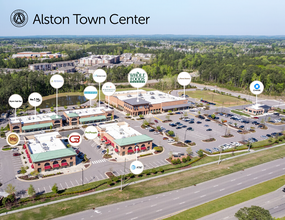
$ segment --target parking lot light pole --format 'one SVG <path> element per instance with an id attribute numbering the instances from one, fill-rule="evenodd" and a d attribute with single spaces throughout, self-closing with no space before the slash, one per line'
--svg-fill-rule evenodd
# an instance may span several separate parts
<path id="1" fill-rule="evenodd" d="M 83 167 L 82 169 L 82 187 L 84 184 L 83 180 L 84 182 L 83 177 Z"/>
<path id="2" fill-rule="evenodd" d="M 220 151 L 218 164 L 222 163 L 221 162 L 221 149 L 218 151 Z"/>

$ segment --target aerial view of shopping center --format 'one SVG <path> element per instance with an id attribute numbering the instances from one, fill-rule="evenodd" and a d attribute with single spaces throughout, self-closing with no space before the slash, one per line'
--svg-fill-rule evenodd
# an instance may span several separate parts
<path id="1" fill-rule="evenodd" d="M 285 194 L 285 38 L 282 20 L 284 2 L 277 1 L 273 4 L 251 1 L 210 1 L 204 2 L 182 1 L 178 4 L 151 2 L 113 2 L 109 4 L 87 0 L 81 2 L 69 1 L 68 8 L 65 1 L 37 2 L 33 0 L 26 2 L 17 0 L 12 2 L 1 2 L 0 69 L 0 220 L 44 220 L 51 219 L 86 220 L 90 219 L 107 220 L 159 220 L 163 219 L 218 220 L 236 219 L 241 220 L 285 220 L 284 198 Z"/>

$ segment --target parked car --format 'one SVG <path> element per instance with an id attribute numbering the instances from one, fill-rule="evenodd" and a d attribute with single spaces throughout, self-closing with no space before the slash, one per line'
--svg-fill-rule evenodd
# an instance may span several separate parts
<path id="1" fill-rule="evenodd" d="M 163 140 L 168 140 L 170 138 L 166 137 L 163 137 Z"/>
<path id="2" fill-rule="evenodd" d="M 181 114 L 181 112 L 175 112 L 175 114 Z"/>
<path id="3" fill-rule="evenodd" d="M 108 151 L 104 150 L 100 153 L 104 154 Z"/>
<path id="4" fill-rule="evenodd" d="M 95 124 L 91 124 L 94 126 L 97 126 L 96 122 Z"/>
<path id="5" fill-rule="evenodd" d="M 193 128 L 192 127 L 188 127 L 187 130 L 193 130 Z"/>
<path id="6" fill-rule="evenodd" d="M 198 124 L 199 124 L 203 123 L 200 121 L 195 122 Z"/>
<path id="7" fill-rule="evenodd" d="M 185 140 L 185 142 L 186 144 L 191 143 L 191 140 Z"/>
<path id="8" fill-rule="evenodd" d="M 270 138 L 271 137 L 273 137 L 269 134 L 266 134 L 266 136 Z"/>
<path id="9" fill-rule="evenodd" d="M 259 117 L 252 117 L 255 119 L 259 119 Z"/>
<path id="10" fill-rule="evenodd" d="M 212 149 L 217 152 L 219 151 L 219 149 L 215 147 Z"/>
<path id="11" fill-rule="evenodd" d="M 18 153 L 13 153 L 13 156 L 20 156 L 22 154 Z"/>
<path id="12" fill-rule="evenodd" d="M 176 129 L 183 129 L 181 128 L 183 127 L 180 126 L 176 127 Z"/>
<path id="13" fill-rule="evenodd" d="M 189 124 L 191 124 L 195 123 L 194 120 L 193 121 L 189 121 Z"/>
<path id="14" fill-rule="evenodd" d="M 204 127 L 209 127 L 209 125 L 205 124 Z"/>
<path id="15" fill-rule="evenodd" d="M 19 170 L 18 169 L 17 174 L 21 174 L 21 170 Z"/>
<path id="16" fill-rule="evenodd" d="M 207 122 L 212 120 L 208 119 L 205 119 L 206 122 L 207 120 Z"/>
<path id="17" fill-rule="evenodd" d="M 236 131 L 239 133 L 240 133 L 243 131 L 241 130 Z"/>
<path id="18" fill-rule="evenodd" d="M 184 125 L 183 124 L 182 128 L 186 128 L 188 126 Z"/>
<path id="19" fill-rule="evenodd" d="M 150 129 L 149 132 L 154 132 L 156 130 L 154 129 Z"/>
<path id="20" fill-rule="evenodd" d="M 81 152 L 77 149 L 75 152 L 78 154 Z"/>
<path id="21" fill-rule="evenodd" d="M 156 123 L 158 123 L 158 121 L 156 120 L 153 121 Z"/>
<path id="22" fill-rule="evenodd" d="M 97 149 L 100 149 L 102 147 L 99 145 L 98 144 Z"/>
<path id="23" fill-rule="evenodd" d="M 205 131 L 212 131 L 212 129 L 210 128 Z"/>
<path id="24" fill-rule="evenodd" d="M 205 150 L 211 153 L 213 152 L 208 148 L 205 149 Z"/>
<path id="25" fill-rule="evenodd" d="M 158 135 L 160 133 L 156 131 L 155 130 L 154 135 Z"/>

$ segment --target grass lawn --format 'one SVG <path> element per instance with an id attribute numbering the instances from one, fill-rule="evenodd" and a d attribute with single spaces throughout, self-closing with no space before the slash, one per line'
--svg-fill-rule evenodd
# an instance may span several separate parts
<path id="1" fill-rule="evenodd" d="M 244 116 L 250 117 L 250 115 L 242 112 L 240 111 L 235 110 L 231 110 L 232 113 L 238 114 Z"/>
<path id="2" fill-rule="evenodd" d="M 224 107 L 243 105 L 250 104 L 250 102 L 245 101 L 236 97 L 218 94 L 211 91 L 199 90 L 195 90 L 197 91 L 186 91 L 186 94 L 190 96 L 188 97 L 196 98 L 199 100 L 201 99 L 216 103 L 219 106 L 226 106 Z M 183 93 L 179 93 L 180 95 Z"/>
<path id="3" fill-rule="evenodd" d="M 193 208 L 189 209 L 174 216 L 167 218 L 169 220 L 180 220 L 184 219 L 193 220 L 206 216 L 219 211 L 230 207 L 238 204 L 255 198 L 274 191 L 283 186 L 284 185 L 285 175 L 280 177 L 276 178 L 259 184 L 237 192 L 215 200 L 208 202 Z"/>
<path id="4" fill-rule="evenodd" d="M 23 219 L 21 220 L 30 219 L 51 219 L 100 206 L 102 206 L 128 200 L 147 196 L 173 190 L 193 185 L 235 172 L 280 158 L 285 157 L 285 145 L 264 151 L 263 151 L 226 161 L 222 162 L 220 165 L 216 164 L 210 165 L 171 175 L 133 185 L 127 187 L 121 192 L 118 190 L 114 190 L 84 197 L 78 199 L 56 204 L 33 209 L 27 211 L 4 216 L 0 219 Z M 217 157 L 206 157 L 207 161 L 213 160 L 217 160 Z M 134 178 L 130 181 L 136 181 L 141 178 Z M 225 157 L 231 155 L 224 155 Z M 197 166 L 199 163 L 193 165 Z M 19 208 L 25 207 L 23 206 Z"/>

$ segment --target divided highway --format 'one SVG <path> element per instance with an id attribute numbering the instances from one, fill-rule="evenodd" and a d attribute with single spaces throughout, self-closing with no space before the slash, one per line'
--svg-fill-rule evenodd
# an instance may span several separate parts
<path id="1" fill-rule="evenodd" d="M 118 220 L 122 219 L 123 220 L 127 219 L 131 220 L 148 219 L 162 219 L 173 213 L 179 212 L 204 203 L 257 184 L 277 177 L 285 174 L 285 159 L 279 159 L 274 161 L 263 164 L 241 171 L 225 176 L 202 183 L 198 185 L 150 196 L 101 207 L 98 207 L 94 210 L 89 210 L 62 217 L 57 219 L 79 220 L 93 219 L 112 220 L 110 219 Z"/>

